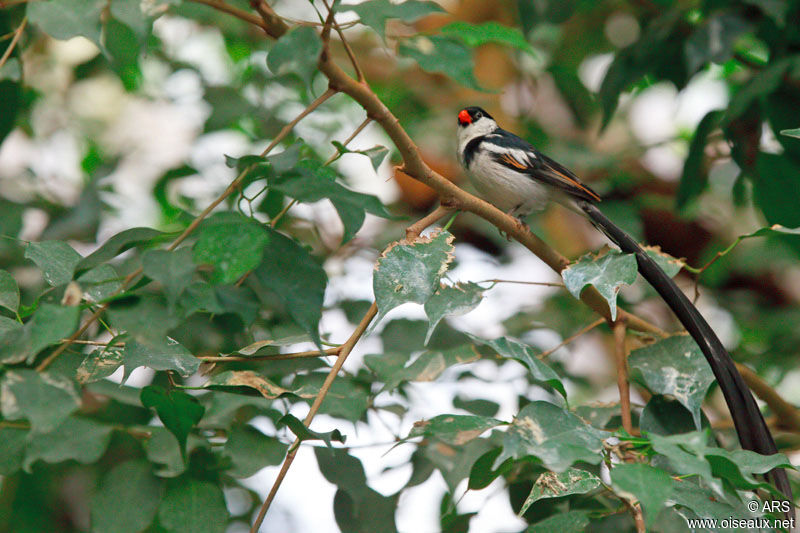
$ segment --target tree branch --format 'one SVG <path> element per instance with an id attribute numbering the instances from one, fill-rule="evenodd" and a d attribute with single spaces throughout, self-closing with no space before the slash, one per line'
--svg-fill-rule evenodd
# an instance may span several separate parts
<path id="1" fill-rule="evenodd" d="M 625 344 L 626 330 L 625 322 L 621 320 L 617 320 L 613 325 L 613 329 L 615 344 L 615 358 L 617 374 L 617 383 L 619 391 L 622 424 L 625 431 L 634 436 L 634 430 L 632 425 L 630 403 L 630 393 L 628 379 L 627 357 Z"/>
<path id="2" fill-rule="evenodd" d="M 748 367 L 736 362 L 736 367 L 739 372 L 748 386 L 753 392 L 757 396 L 769 406 L 775 416 L 779 426 L 800 432 L 800 415 L 797 408 L 785 400 L 767 383 Z"/>
<path id="3" fill-rule="evenodd" d="M 24 17 L 18 28 L 14 32 L 12 40 L 0 59 L 0 70 L 4 66 L 17 44 L 27 24 L 27 17 Z"/>

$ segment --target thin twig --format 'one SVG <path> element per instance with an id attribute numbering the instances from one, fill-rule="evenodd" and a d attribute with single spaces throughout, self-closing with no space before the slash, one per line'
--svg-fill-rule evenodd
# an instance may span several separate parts
<path id="1" fill-rule="evenodd" d="M 165 249 L 172 251 L 186 239 L 212 211 L 216 207 L 238 188 L 244 179 L 256 164 L 246 167 L 215 200 L 202 212 L 197 216 L 181 235 Z M 283 128 L 264 151 L 260 155 L 264 157 L 287 136 L 297 123 L 331 97 L 338 92 L 334 88 L 329 88 L 308 106 L 294 119 Z M 88 329 L 91 324 L 107 309 L 109 303 L 104 303 L 82 324 L 80 328 L 58 347 L 36 367 L 37 372 L 42 372 L 65 350 Z M 143 268 L 139 267 L 125 278 L 119 289 L 112 294 L 112 296 L 122 293 L 143 272 Z"/>
<path id="2" fill-rule="evenodd" d="M 431 225 L 437 222 L 449 214 L 453 212 L 452 208 L 440 205 L 432 212 L 410 226 L 406 230 L 406 240 L 411 241 L 417 239 L 424 230 Z"/>
<path id="3" fill-rule="evenodd" d="M 0 70 L 4 66 L 13 51 L 19 40 L 26 26 L 27 22 L 27 16 L 22 21 L 19 26 L 15 32 L 13 37 L 9 45 L 0 59 Z"/>
<path id="4" fill-rule="evenodd" d="M 377 314 L 377 305 L 373 302 L 357 327 L 345 343 L 341 346 L 341 350 L 336 361 L 329 372 L 304 421 L 304 425 L 308 427 L 319 409 L 340 369 L 355 345 L 364 333 L 371 322 Z M 250 533 L 257 533 L 271 504 L 297 453 L 301 441 L 297 438 L 289 450 L 278 475 L 268 495 L 262 505 L 258 515 L 250 529 Z"/>
<path id="5" fill-rule="evenodd" d="M 502 283 L 519 284 L 540 286 L 544 286 L 564 288 L 566 286 L 562 283 L 554 282 L 546 282 L 524 281 L 515 280 L 495 279 L 489 279 L 476 282 L 479 283 Z"/>
<path id="6" fill-rule="evenodd" d="M 322 352 L 315 350 L 282 354 L 259 355 L 249 356 L 198 356 L 197 358 L 206 362 L 246 362 L 272 360 L 281 360 L 301 358 L 310 358 L 319 357 L 322 355 L 336 355 L 340 352 L 341 347 L 327 349 Z"/>
<path id="7" fill-rule="evenodd" d="M 776 417 L 778 424 L 782 427 L 787 428 L 800 433 L 800 414 L 797 408 L 782 398 L 775 389 L 768 384 L 749 368 L 737 362 L 736 367 L 746 383 L 753 393 L 766 403 Z"/>
<path id="8" fill-rule="evenodd" d="M 622 423 L 623 427 L 628 434 L 635 435 L 631 419 L 630 396 L 628 377 L 627 357 L 625 344 L 626 332 L 626 326 L 624 321 L 617 320 L 613 325 L 613 329 L 615 344 L 615 358 L 617 374 L 617 383 L 619 392 Z"/>
<path id="9" fill-rule="evenodd" d="M 605 322 L 605 318 L 599 318 L 569 337 L 565 339 L 560 343 L 554 347 L 541 353 L 537 357 L 540 359 L 544 359 L 562 347 L 563 347 L 570 343 L 579 337 Z"/>
<path id="10" fill-rule="evenodd" d="M 341 28 L 336 20 L 331 6 L 329 6 L 327 0 L 323 0 L 323 3 L 328 10 L 332 19 L 332 23 L 338 34 L 355 72 L 357 80 L 361 83 L 365 83 L 366 81 L 362 70 L 352 49 L 347 41 Z"/>
<path id="11" fill-rule="evenodd" d="M 372 120 L 370 117 L 367 117 L 352 133 L 342 144 L 342 145 L 346 147 Z M 333 154 L 324 162 L 323 166 L 327 166 L 334 161 L 341 155 L 337 149 L 337 152 Z"/>

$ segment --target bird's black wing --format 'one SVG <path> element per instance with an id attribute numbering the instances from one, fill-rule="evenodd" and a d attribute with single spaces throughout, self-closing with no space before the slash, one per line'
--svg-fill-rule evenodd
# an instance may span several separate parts
<path id="1" fill-rule="evenodd" d="M 519 137 L 504 130 L 498 130 L 492 134 L 486 136 L 484 142 L 500 147 L 504 151 L 492 153 L 494 160 L 505 167 L 527 175 L 536 180 L 541 181 L 571 196 L 591 202 L 598 202 L 602 199 L 590 188 L 581 182 L 579 178 L 567 168 L 534 149 L 531 145 Z"/>

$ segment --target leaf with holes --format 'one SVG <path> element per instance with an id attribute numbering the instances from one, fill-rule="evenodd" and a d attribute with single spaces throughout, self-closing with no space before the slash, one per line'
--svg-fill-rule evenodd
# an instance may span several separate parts
<path id="1" fill-rule="evenodd" d="M 425 312 L 429 320 L 429 325 L 425 340 L 426 346 L 429 341 L 437 325 L 445 316 L 466 314 L 474 309 L 479 305 L 483 298 L 484 289 L 475 283 L 468 282 L 449 285 L 442 284 L 430 298 L 424 304 Z"/>
<path id="2" fill-rule="evenodd" d="M 536 381 L 549 386 L 556 390 L 566 400 L 567 394 L 563 384 L 558 374 L 538 358 L 534 350 L 529 346 L 515 340 L 503 337 L 488 341 L 469 335 L 474 341 L 489 347 L 496 351 L 500 356 L 514 359 L 524 364 L 529 370 L 532 378 Z"/>
<path id="3" fill-rule="evenodd" d="M 702 402 L 714 378 L 710 368 L 694 340 L 686 335 L 676 335 L 636 350 L 632 351 L 628 359 L 631 377 L 646 387 L 653 393 L 674 397 L 692 413 L 696 428 L 700 428 Z"/>
<path id="4" fill-rule="evenodd" d="M 598 464 L 602 458 L 601 452 L 603 440 L 607 434 L 588 425 L 577 416 L 566 410 L 548 402 L 534 401 L 524 407 L 511 424 L 503 439 L 504 450 L 500 457 L 494 462 L 497 466 L 510 457 L 521 459 L 531 455 L 539 458 L 547 469 L 557 472 L 564 472 L 577 461 L 583 461 L 592 464 Z"/>
<path id="5" fill-rule="evenodd" d="M 186 458 L 186 441 L 190 431 L 202 417 L 205 409 L 195 398 L 179 390 L 167 390 L 157 385 L 148 385 L 141 390 L 140 398 L 143 406 L 155 409 L 160 419 L 166 428 L 170 430 L 176 438 L 180 446 L 182 455 Z"/>
<path id="6" fill-rule="evenodd" d="M 453 236 L 448 232 L 438 230 L 427 237 L 423 237 L 410 244 L 396 243 L 387 248 L 379 257 L 373 277 L 373 288 L 378 309 L 378 320 L 391 310 L 404 303 L 411 302 L 423 304 L 432 296 L 438 287 L 441 278 L 454 258 Z"/>
<path id="7" fill-rule="evenodd" d="M 507 423 L 494 418 L 471 415 L 440 415 L 431 419 L 416 422 L 406 439 L 423 436 L 437 439 L 449 444 L 462 445 L 478 437 L 486 431 Z"/>
<path id="8" fill-rule="evenodd" d="M 113 374 L 123 363 L 123 349 L 118 347 L 106 347 L 94 350 L 82 361 L 76 372 L 76 380 L 81 384 L 91 383 L 100 380 Z M 111 346 L 117 337 L 108 344 Z"/>
<path id="9" fill-rule="evenodd" d="M 609 250 L 604 253 L 597 255 L 589 254 L 585 255 L 565 268 L 562 272 L 562 277 L 567 288 L 574 297 L 579 299 L 584 288 L 589 285 L 593 285 L 608 303 L 612 319 L 616 319 L 617 306 L 616 302 L 618 292 L 623 285 L 630 285 L 635 281 L 638 272 L 636 260 L 634 254 L 624 254 L 616 250 Z"/>
<path id="10" fill-rule="evenodd" d="M 541 499 L 562 497 L 573 494 L 584 494 L 600 486 L 600 479 L 589 472 L 579 469 L 571 468 L 562 473 L 546 472 L 538 477 L 518 514 L 522 516 L 532 504 Z"/>

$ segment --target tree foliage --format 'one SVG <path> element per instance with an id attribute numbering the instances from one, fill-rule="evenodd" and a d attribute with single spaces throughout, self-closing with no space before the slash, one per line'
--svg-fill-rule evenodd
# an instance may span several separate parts
<path id="1" fill-rule="evenodd" d="M 476 102 L 604 192 L 603 210 L 642 240 L 663 246 L 648 251 L 673 276 L 699 284 L 702 308 L 732 332 L 726 339 L 736 359 L 752 368 L 748 382 L 765 401 L 765 417 L 790 412 L 774 422 L 780 450 L 794 450 L 799 430 L 789 391 L 798 347 L 796 280 L 800 250 L 800 107 L 800 4 L 792 1 L 578 2 L 520 0 L 478 9 L 470 2 L 442 5 L 428 1 L 300 2 L 164 0 L 13 0 L 0 8 L 0 252 L 0 529 L 51 531 L 216 531 L 253 524 L 269 487 L 255 488 L 249 476 L 313 457 L 297 451 L 312 447 L 321 475 L 336 489 L 333 501 L 298 501 L 286 511 L 295 516 L 328 504 L 341 531 L 397 531 L 402 495 L 423 488 L 441 499 L 438 528 L 465 532 L 480 519 L 479 508 L 460 502 L 465 490 L 485 496 L 497 486 L 518 517 L 504 517 L 521 531 L 682 530 L 686 518 L 781 517 L 767 508 L 746 506 L 775 494 L 761 475 L 792 464 L 783 453 L 768 458 L 737 449 L 727 412 L 704 400 L 716 395 L 712 374 L 692 339 L 675 330 L 653 291 L 637 283 L 635 257 L 600 246 L 571 214 L 555 210 L 532 222 L 537 234 L 574 258 L 571 262 L 445 179 L 459 179 L 451 152 L 457 109 Z M 637 103 L 663 89 L 682 96 L 709 80 L 726 92 L 718 105 L 657 139 L 634 125 Z M 514 280 L 559 285 L 535 293 L 540 302 L 520 301 L 521 285 L 463 274 L 481 251 L 499 271 L 521 254 L 486 221 L 521 241 L 562 277 Z M 375 489 L 375 471 L 403 466 L 411 475 L 391 491 Z M 635 388 L 634 402 L 596 403 L 617 395 L 614 373 Z M 418 401 L 419 392 L 437 386 L 453 392 L 442 407 Z M 399 458 L 366 468 L 359 444 Z M 596 321 L 593 311 L 627 326 L 624 340 Z M 681 167 L 671 173 L 652 165 L 666 150 Z M 378 186 L 389 173 L 398 187 L 394 200 Z M 149 136 L 164 144 L 158 155 L 143 156 Z M 630 352 L 627 365 L 613 365 L 614 351 Z M 482 312 L 482 328 L 458 316 Z M 582 356 L 594 360 L 589 374 L 574 363 Z M 383 144 L 359 143 L 362 128 Z M 420 233 L 441 218 L 446 227 Z"/>

